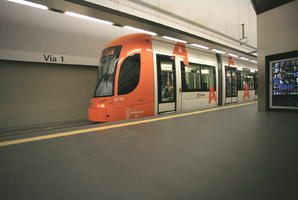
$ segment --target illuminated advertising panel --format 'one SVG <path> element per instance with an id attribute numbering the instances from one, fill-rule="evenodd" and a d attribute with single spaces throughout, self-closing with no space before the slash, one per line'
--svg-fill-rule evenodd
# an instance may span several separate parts
<path id="1" fill-rule="evenodd" d="M 298 109 L 298 57 L 292 58 L 279 60 L 275 60 L 270 62 L 270 108 L 294 109 Z"/>

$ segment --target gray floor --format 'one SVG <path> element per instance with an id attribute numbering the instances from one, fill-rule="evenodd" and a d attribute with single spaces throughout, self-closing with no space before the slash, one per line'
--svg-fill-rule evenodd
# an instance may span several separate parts
<path id="1" fill-rule="evenodd" d="M 27 200 L 42 199 L 55 200 L 59 199 L 148 200 L 224 200 L 298 200 L 298 114 L 273 112 L 269 113 L 257 112 L 256 104 L 242 107 L 200 114 L 188 117 L 178 118 L 84 134 L 3 147 L 0 148 L 0 196 L 2 200 L 17 199 Z"/>

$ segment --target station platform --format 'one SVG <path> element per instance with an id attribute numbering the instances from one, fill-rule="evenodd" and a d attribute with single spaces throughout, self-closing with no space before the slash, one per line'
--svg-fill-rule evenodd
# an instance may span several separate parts
<path id="1" fill-rule="evenodd" d="M 15 199 L 29 200 L 42 199 L 62 199 L 143 200 L 173 200 L 177 199 L 194 200 L 282 200 L 298 200 L 298 150 L 297 113 L 263 112 L 258 112 L 256 103 L 245 104 L 205 110 L 189 113 L 175 114 L 121 122 L 98 124 L 62 129 L 58 131 L 44 131 L 21 135 L 0 137 L 0 182 L 1 198 L 6 200 Z"/>

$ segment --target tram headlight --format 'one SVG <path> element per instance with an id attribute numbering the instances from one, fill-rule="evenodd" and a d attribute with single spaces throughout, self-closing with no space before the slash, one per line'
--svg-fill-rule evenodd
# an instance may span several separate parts
<path id="1" fill-rule="evenodd" d="M 105 108 L 105 104 L 100 104 L 99 107 L 101 108 Z"/>

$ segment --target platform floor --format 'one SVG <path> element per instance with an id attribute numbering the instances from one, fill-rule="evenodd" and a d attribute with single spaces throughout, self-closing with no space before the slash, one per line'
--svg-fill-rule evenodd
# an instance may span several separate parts
<path id="1" fill-rule="evenodd" d="M 258 112 L 256 104 L 239 107 L 203 113 L 189 116 L 169 119 L 147 123 L 80 134 L 0 147 L 0 199 L 7 200 L 13 199 L 32 200 L 58 200 L 62 199 L 81 200 L 212 200 L 298 200 L 298 113 Z M 13 138 L 1 137 L 1 141 L 17 139 Z M 79 129 L 94 127 L 103 125 L 90 125 Z M 41 132 L 31 136 L 49 134 L 46 132 Z M 72 129 L 65 129 L 60 131 L 69 131 Z"/>

